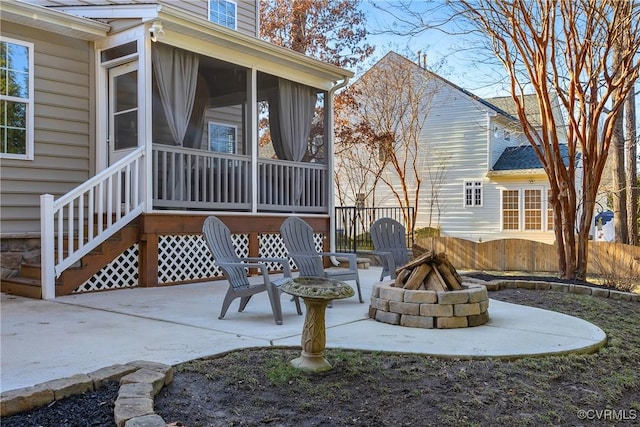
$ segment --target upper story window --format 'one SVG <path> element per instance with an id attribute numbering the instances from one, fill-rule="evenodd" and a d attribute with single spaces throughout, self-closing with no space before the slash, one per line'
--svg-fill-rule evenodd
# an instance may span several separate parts
<path id="1" fill-rule="evenodd" d="M 464 190 L 465 192 L 465 207 L 482 206 L 482 181 L 466 181 Z"/>
<path id="2" fill-rule="evenodd" d="M 0 36 L 0 157 L 18 159 L 33 159 L 33 44 Z"/>
<path id="3" fill-rule="evenodd" d="M 209 21 L 222 25 L 235 30 L 237 27 L 237 6 L 236 2 L 229 0 L 209 0 Z"/>

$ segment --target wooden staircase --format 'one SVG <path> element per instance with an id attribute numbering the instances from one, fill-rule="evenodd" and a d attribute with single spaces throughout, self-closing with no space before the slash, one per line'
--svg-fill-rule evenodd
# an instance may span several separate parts
<path id="1" fill-rule="evenodd" d="M 130 247 L 140 241 L 140 230 L 139 221 L 136 220 L 127 225 L 104 242 L 96 249 L 83 257 L 80 262 L 64 271 L 56 281 L 56 296 L 68 295 Z M 28 264 L 24 263 L 20 266 L 18 275 L 10 278 L 3 278 L 0 283 L 1 291 L 9 294 L 38 299 L 42 299 L 41 276 L 41 269 L 39 264 Z"/>

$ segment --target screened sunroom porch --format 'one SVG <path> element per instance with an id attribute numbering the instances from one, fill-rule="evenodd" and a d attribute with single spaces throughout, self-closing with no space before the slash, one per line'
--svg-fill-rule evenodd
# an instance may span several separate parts
<path id="1" fill-rule="evenodd" d="M 163 210 L 204 210 L 208 211 L 328 213 L 328 186 L 331 182 L 327 156 L 327 92 L 264 72 L 249 69 L 242 66 L 160 43 L 154 43 L 152 51 L 152 110 L 152 194 L 153 208 Z"/>

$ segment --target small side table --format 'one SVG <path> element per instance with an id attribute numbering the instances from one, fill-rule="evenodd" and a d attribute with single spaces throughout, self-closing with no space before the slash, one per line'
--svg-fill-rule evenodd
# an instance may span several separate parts
<path id="1" fill-rule="evenodd" d="M 291 361 L 292 365 L 300 369 L 313 372 L 320 372 L 332 369 L 331 364 L 323 357 L 326 344 L 325 317 L 326 308 L 331 300 L 349 298 L 355 294 L 353 289 L 344 282 L 318 277 L 298 277 L 280 286 L 283 292 L 302 298 L 306 307 L 306 313 L 301 342 L 302 349 L 300 357 Z"/>

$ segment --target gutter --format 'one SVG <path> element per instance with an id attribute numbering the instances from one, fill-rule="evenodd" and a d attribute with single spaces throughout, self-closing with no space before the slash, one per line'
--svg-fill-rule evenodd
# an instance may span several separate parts
<path id="1" fill-rule="evenodd" d="M 330 159 L 334 159 L 334 148 L 335 144 L 334 135 L 334 117 L 333 100 L 336 91 L 345 87 L 349 82 L 349 77 L 345 77 L 342 81 L 333 86 L 328 93 L 328 97 L 331 101 L 331 111 L 328 120 L 330 121 L 328 127 L 331 131 L 329 145 L 330 149 L 328 154 Z M 330 233 L 335 229 L 334 198 L 334 185 L 329 185 L 329 206 L 330 210 L 329 214 L 330 224 Z M 334 162 L 332 161 L 329 166 L 329 174 L 331 181 L 333 181 L 334 169 Z M 331 237 L 330 242 L 330 251 L 335 252 L 336 248 L 335 239 Z M 341 263 L 333 256 L 330 258 L 333 265 L 337 266 Z"/>

